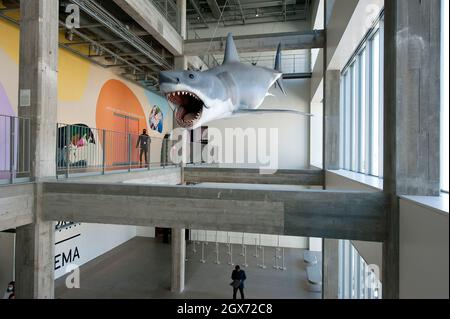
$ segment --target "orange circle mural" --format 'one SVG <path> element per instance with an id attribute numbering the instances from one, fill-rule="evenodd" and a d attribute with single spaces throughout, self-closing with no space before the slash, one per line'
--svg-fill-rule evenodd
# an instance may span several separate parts
<path id="1" fill-rule="evenodd" d="M 129 155 L 130 143 L 128 140 L 128 133 L 131 137 L 131 159 L 133 163 L 139 162 L 139 152 L 135 146 L 139 135 L 143 129 L 148 129 L 147 122 L 143 109 L 136 95 L 123 82 L 116 80 L 109 80 L 103 86 L 98 97 L 96 113 L 96 124 L 97 128 L 106 130 L 105 143 L 105 153 L 106 157 L 105 162 L 108 167 L 117 167 L 125 165 L 129 162 Z M 104 137 L 99 137 L 100 144 Z"/>
<path id="2" fill-rule="evenodd" d="M 139 134 L 143 129 L 147 129 L 147 121 L 142 107 L 138 99 L 129 87 L 122 82 L 117 80 L 108 80 L 103 86 L 98 97 L 96 115 L 96 120 L 97 128 L 113 131 L 126 133 Z"/>

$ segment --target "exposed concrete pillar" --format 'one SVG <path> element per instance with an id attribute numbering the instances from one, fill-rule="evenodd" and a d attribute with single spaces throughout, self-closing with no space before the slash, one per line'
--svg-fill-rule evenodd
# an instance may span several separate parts
<path id="1" fill-rule="evenodd" d="M 55 167 L 57 107 L 57 77 L 59 0 L 21 0 L 20 56 L 19 73 L 19 87 L 20 91 L 19 116 L 31 118 L 30 140 L 31 177 L 38 182 L 45 178 L 55 175 Z M 18 298 L 54 298 L 54 223 L 42 221 L 42 192 L 41 185 L 37 184 L 35 189 L 34 208 L 34 223 L 23 227 L 17 228 L 16 233 L 16 286 Z"/>
<path id="2" fill-rule="evenodd" d="M 333 239 L 324 239 L 323 242 L 323 280 L 322 278 L 323 286 L 322 288 L 323 292 L 323 299 L 338 299 L 339 265 L 339 240 Z"/>
<path id="3" fill-rule="evenodd" d="M 324 117 L 325 125 L 325 134 L 324 157 L 325 161 L 324 166 L 326 170 L 336 170 L 340 168 L 340 90 L 340 70 L 331 70 L 326 72 L 326 76 L 325 95 L 326 105 Z"/>
<path id="4" fill-rule="evenodd" d="M 188 66 L 188 60 L 186 56 L 178 56 L 174 58 L 174 69 L 177 70 L 187 70 Z"/>
<path id="5" fill-rule="evenodd" d="M 186 0 L 177 0 L 178 17 L 178 21 L 179 31 L 181 36 L 185 41 L 187 38 L 187 5 Z"/>
<path id="6" fill-rule="evenodd" d="M 400 0 L 385 1 L 384 42 L 384 131 L 384 192 L 389 196 L 390 206 L 387 216 L 387 238 L 383 246 L 383 298 L 399 298 L 399 195 L 439 195 L 440 159 L 440 28 L 441 0 L 420 1 Z"/>
<path id="7" fill-rule="evenodd" d="M 179 228 L 172 228 L 171 239 L 172 260 L 171 277 L 171 291 L 177 293 L 181 293 L 184 291 L 185 283 L 185 268 L 186 248 L 185 233 L 185 229 Z"/>

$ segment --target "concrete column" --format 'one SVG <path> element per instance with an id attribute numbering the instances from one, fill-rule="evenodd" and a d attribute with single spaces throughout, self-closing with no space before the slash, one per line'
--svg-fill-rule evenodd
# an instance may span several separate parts
<path id="1" fill-rule="evenodd" d="M 55 175 L 57 103 L 57 72 L 58 50 L 58 24 L 59 4 L 58 0 L 20 0 L 21 15 L 20 41 L 19 87 L 20 91 L 19 116 L 31 118 L 30 140 L 31 176 L 37 182 Z M 54 224 L 50 222 L 44 222 L 42 218 L 42 192 L 41 185 L 37 184 L 35 189 L 34 208 L 34 223 L 16 229 L 16 286 L 18 298 L 54 298 Z"/>
<path id="2" fill-rule="evenodd" d="M 187 70 L 188 66 L 188 61 L 186 56 L 178 56 L 174 58 L 174 69 L 177 70 Z"/>
<path id="3" fill-rule="evenodd" d="M 325 155 L 325 161 L 324 166 L 326 170 L 336 170 L 340 168 L 340 90 L 340 70 L 331 70 L 326 72 L 325 98 L 326 104 L 324 119 L 325 123 L 325 143 L 324 147 Z"/>
<path id="4" fill-rule="evenodd" d="M 338 299 L 339 273 L 339 240 L 331 239 L 324 239 L 323 242 L 323 280 L 322 278 L 323 286 L 322 288 L 323 292 L 323 299 Z"/>
<path id="5" fill-rule="evenodd" d="M 185 283 L 185 268 L 186 248 L 185 233 L 185 229 L 179 228 L 172 228 L 171 239 L 172 258 L 171 279 L 171 291 L 177 293 L 181 293 L 184 291 Z"/>
<path id="6" fill-rule="evenodd" d="M 440 159 L 440 28 L 441 0 L 420 1 L 393 0 L 385 2 L 384 41 L 384 129 L 384 191 L 389 198 L 390 208 L 387 215 L 387 238 L 383 246 L 383 298 L 399 298 L 399 195 L 413 195 L 434 196 L 439 195 Z"/>
<path id="7" fill-rule="evenodd" d="M 187 5 L 186 0 L 177 0 L 178 17 L 178 21 L 179 31 L 181 36 L 185 41 L 187 38 L 187 19 L 186 14 L 187 16 Z"/>

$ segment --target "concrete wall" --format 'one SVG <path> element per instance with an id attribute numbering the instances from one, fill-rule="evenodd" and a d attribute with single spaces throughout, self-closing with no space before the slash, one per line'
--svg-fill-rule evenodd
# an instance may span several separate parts
<path id="1" fill-rule="evenodd" d="M 217 128 L 224 137 L 226 128 L 263 128 L 267 129 L 274 128 L 278 130 L 278 137 L 276 144 L 278 151 L 277 159 L 279 164 L 279 169 L 301 169 L 309 166 L 309 118 L 290 114 L 275 114 L 253 115 L 249 115 L 209 123 L 209 128 Z M 274 88 L 270 91 L 274 96 L 268 96 L 261 107 L 262 109 L 271 108 L 292 109 L 305 112 L 309 112 L 310 88 L 310 80 L 306 79 L 300 79 L 296 80 L 284 80 L 287 96 L 283 96 L 279 90 Z M 233 148 L 229 146 L 222 149 L 224 154 L 232 152 Z M 269 146 L 268 130 L 266 136 L 267 145 L 262 144 L 258 144 L 259 148 L 262 146 Z M 255 167 L 246 161 L 243 166 L 248 167 Z M 224 157 L 218 161 L 221 163 L 226 163 Z"/>
<path id="2" fill-rule="evenodd" d="M 210 29 L 201 29 L 195 30 L 195 33 L 201 38 L 222 37 L 226 37 L 229 32 L 233 33 L 234 36 L 249 35 L 259 34 L 274 33 L 289 32 L 310 31 L 310 21 L 291 21 L 291 22 L 255 24 L 251 24 L 235 26 L 230 26 L 224 27 L 220 26 L 215 33 L 216 25 L 210 25 Z M 188 30 L 188 38 L 193 40 L 194 34 L 192 30 Z"/>
<path id="3" fill-rule="evenodd" d="M 340 189 L 370 191 L 381 191 L 376 188 L 360 182 L 341 176 L 336 173 L 328 171 L 326 174 L 326 190 L 336 190 Z M 368 242 L 356 241 L 352 241 L 352 243 L 364 260 L 369 264 L 379 265 L 380 270 L 380 277 L 382 272 L 382 243 Z"/>
<path id="4" fill-rule="evenodd" d="M 448 207 L 446 212 L 436 210 L 405 199 L 400 199 L 400 298 L 404 299 L 417 298 L 438 298 L 449 299 L 449 222 Z"/>
<path id="5" fill-rule="evenodd" d="M 319 168 L 323 168 L 323 107 L 322 103 L 311 103 L 311 114 L 313 114 L 310 124 L 310 162 L 312 166 Z"/>
<path id="6" fill-rule="evenodd" d="M 15 234 L 11 233 L 0 232 L 0 298 L 3 298 L 3 295 L 7 287 L 8 283 L 14 280 L 14 258 L 15 248 Z"/>

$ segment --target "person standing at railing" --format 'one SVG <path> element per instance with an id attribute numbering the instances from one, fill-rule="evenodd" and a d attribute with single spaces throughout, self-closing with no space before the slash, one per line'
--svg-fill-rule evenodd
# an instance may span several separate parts
<path id="1" fill-rule="evenodd" d="M 136 148 L 140 148 L 140 165 L 141 167 L 142 163 L 143 156 L 145 156 L 145 162 L 147 166 L 149 164 L 148 159 L 149 145 L 151 142 L 150 136 L 147 134 L 147 130 L 145 129 L 144 129 L 142 134 L 139 137 L 137 143 Z"/>

